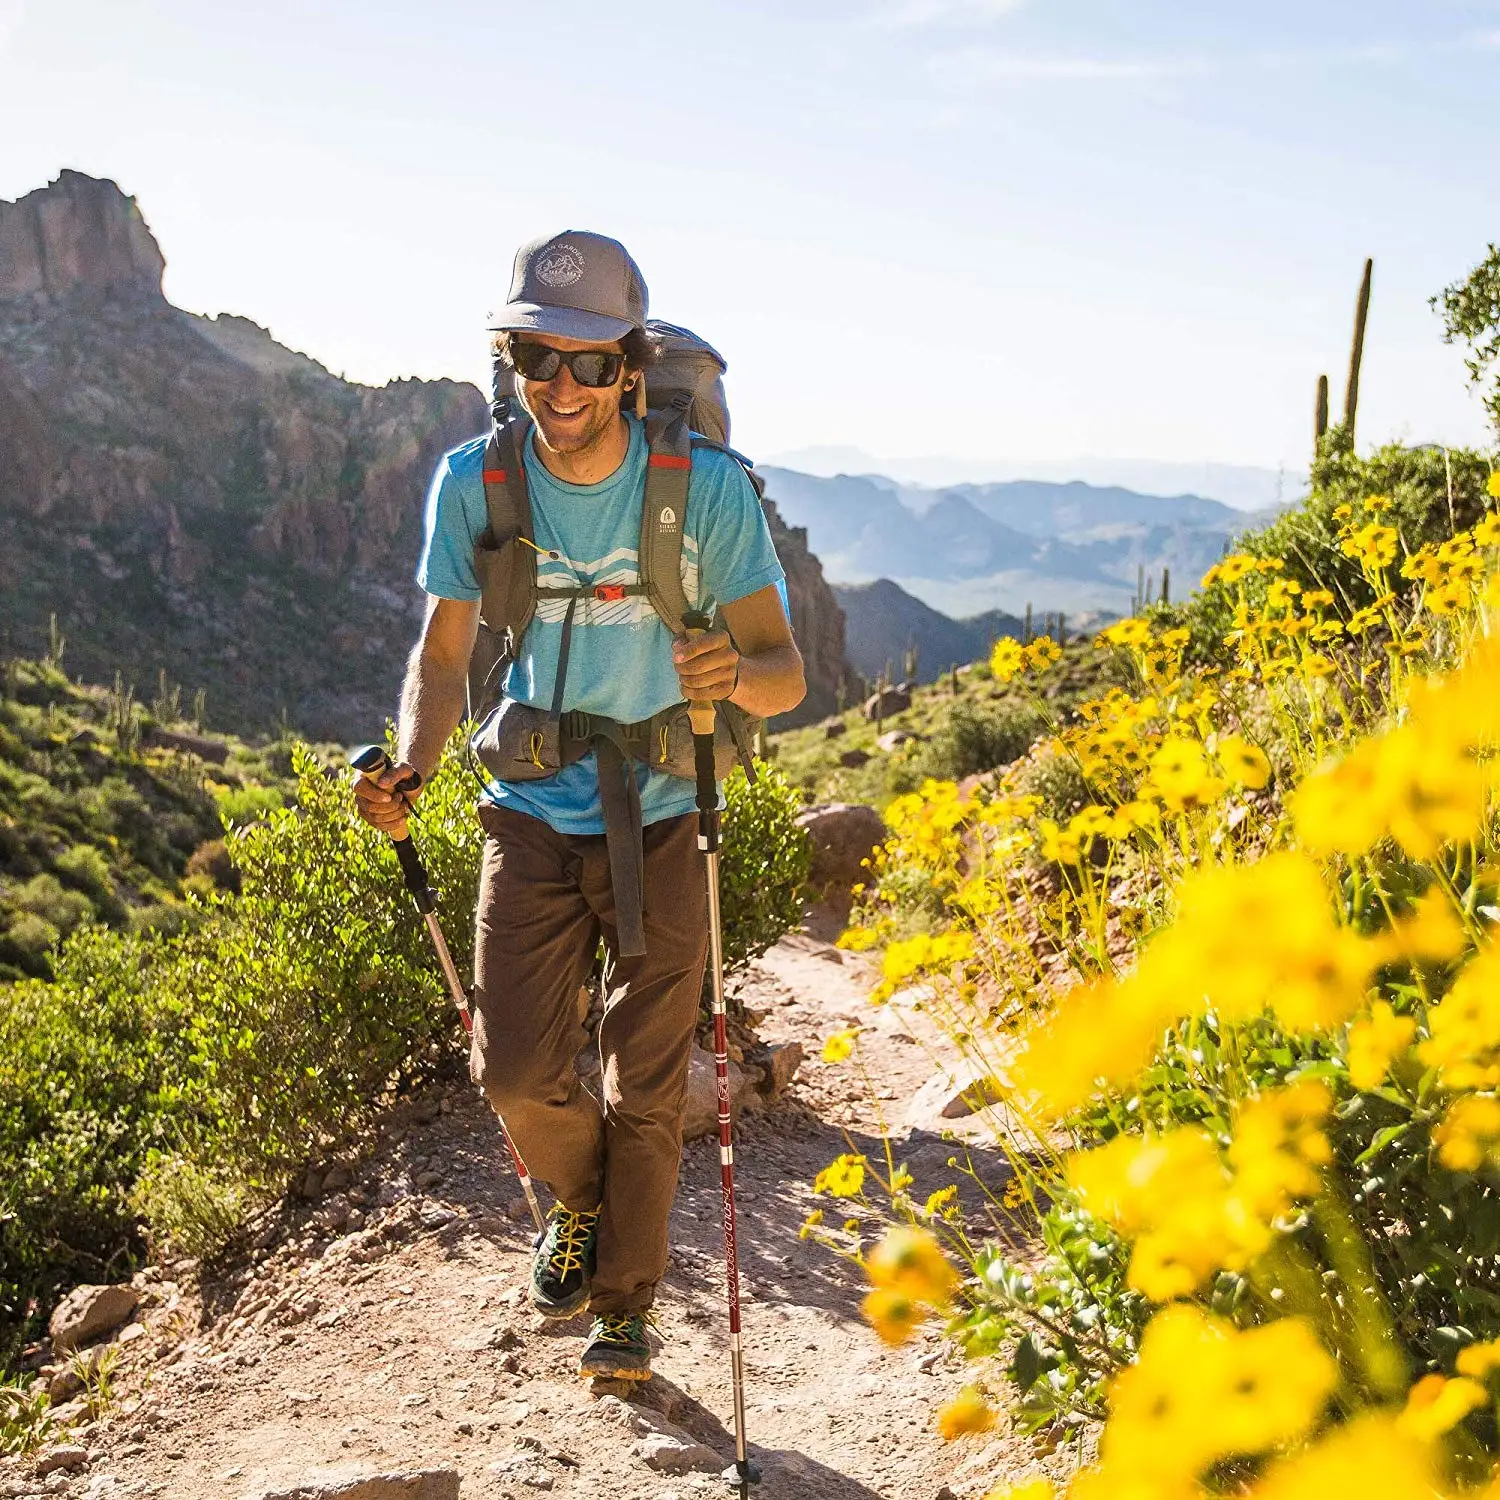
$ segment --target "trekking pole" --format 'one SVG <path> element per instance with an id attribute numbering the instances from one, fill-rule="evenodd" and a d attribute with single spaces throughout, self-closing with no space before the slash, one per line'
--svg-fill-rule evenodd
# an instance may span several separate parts
<path id="1" fill-rule="evenodd" d="M 407 830 L 399 836 L 389 835 L 403 873 L 403 880 L 427 928 L 451 997 L 460 1017 L 466 1036 L 472 1036 L 473 1023 L 468 999 L 442 931 L 437 912 L 437 894 Z M 537 1229 L 543 1232 L 545 1224 L 528 1170 L 497 1111 L 502 1137 L 520 1182 Z M 358 749 L 350 758 L 351 766 L 362 775 L 375 777 L 391 766 L 387 752 L 377 744 Z M 392 789 L 405 800 L 406 795 L 420 787 L 420 778 L 415 771 Z"/>
<path id="2" fill-rule="evenodd" d="M 732 1123 L 729 1087 L 727 1025 L 724 989 L 719 874 L 720 821 L 714 751 L 716 711 L 712 702 L 690 702 L 689 711 L 694 743 L 697 806 L 699 814 L 698 844 L 705 857 L 713 1003 L 713 1021 L 730 1338 L 735 1430 L 736 1462 L 721 1477 L 746 1498 L 750 1485 L 760 1482 L 760 1470 L 749 1460 L 745 1429 L 745 1404 L 733 1163 Z M 689 638 L 709 629 L 711 622 L 704 614 L 693 612 L 683 616 Z"/>

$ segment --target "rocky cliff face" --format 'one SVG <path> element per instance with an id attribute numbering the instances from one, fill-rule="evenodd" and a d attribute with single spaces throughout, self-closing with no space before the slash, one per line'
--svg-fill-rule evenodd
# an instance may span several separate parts
<path id="1" fill-rule="evenodd" d="M 210 717 L 227 727 L 256 732 L 284 717 L 306 734 L 346 740 L 373 736 L 394 709 L 400 674 L 423 604 L 410 578 L 419 546 L 423 495 L 439 454 L 484 429 L 489 414 L 478 389 L 458 382 L 402 380 L 377 389 L 345 382 L 242 317 L 201 318 L 174 308 L 161 297 L 163 258 L 135 204 L 112 184 L 65 171 L 55 184 L 0 207 L 0 628 L 16 648 L 34 650 L 46 642 L 51 614 L 68 640 L 68 668 L 106 682 L 117 670 L 144 688 L 163 670 L 188 693 L 205 689 Z M 830 700 L 842 663 L 842 617 L 801 534 L 775 525 L 818 710 Z"/>
<path id="2" fill-rule="evenodd" d="M 827 715 L 835 710 L 838 684 L 847 671 L 845 652 L 845 616 L 823 574 L 821 563 L 808 547 L 806 528 L 786 526 L 771 496 L 767 497 L 764 506 L 776 551 L 786 573 L 793 631 L 804 659 L 808 692 L 802 706 L 784 719 L 789 728 Z"/>
<path id="3" fill-rule="evenodd" d="M 114 184 L 66 169 L 46 189 L 37 189 L 13 203 L 0 202 L 0 296 L 34 295 L 57 296 L 79 291 L 98 295 L 133 294 L 160 299 L 165 259 L 132 198 L 124 196 Z"/>

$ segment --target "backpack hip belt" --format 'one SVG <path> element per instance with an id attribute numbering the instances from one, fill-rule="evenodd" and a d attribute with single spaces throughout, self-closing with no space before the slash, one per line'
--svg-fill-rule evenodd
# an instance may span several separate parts
<path id="1" fill-rule="evenodd" d="M 502 783 L 545 779 L 593 751 L 596 757 L 621 956 L 630 957 L 644 954 L 644 830 L 635 763 L 689 781 L 694 779 L 693 741 L 687 703 L 677 703 L 644 720 L 627 723 L 577 710 L 556 713 L 504 698 L 473 733 L 472 750 L 484 768 Z M 716 715 L 715 773 L 722 780 L 739 760 L 754 775 L 742 713 L 731 704 Z"/>

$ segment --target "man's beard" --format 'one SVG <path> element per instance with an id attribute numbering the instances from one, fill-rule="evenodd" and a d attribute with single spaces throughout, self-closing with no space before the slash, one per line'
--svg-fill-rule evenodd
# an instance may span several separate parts
<path id="1" fill-rule="evenodd" d="M 547 448 L 559 454 L 575 455 L 589 452 L 606 439 L 619 415 L 618 405 L 590 402 L 584 409 L 581 421 L 575 423 L 561 420 L 550 411 L 543 397 L 536 402 L 536 409 L 531 411 L 540 439 Z"/>

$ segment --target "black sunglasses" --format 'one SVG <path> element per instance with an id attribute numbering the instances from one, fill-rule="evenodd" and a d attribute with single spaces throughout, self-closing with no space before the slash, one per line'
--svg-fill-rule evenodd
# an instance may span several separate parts
<path id="1" fill-rule="evenodd" d="M 565 364 L 578 385 L 591 388 L 611 387 L 618 379 L 624 364 L 624 355 L 620 353 L 590 350 L 566 352 L 533 342 L 511 341 L 510 350 L 514 367 L 527 380 L 546 383 L 554 378 Z"/>

